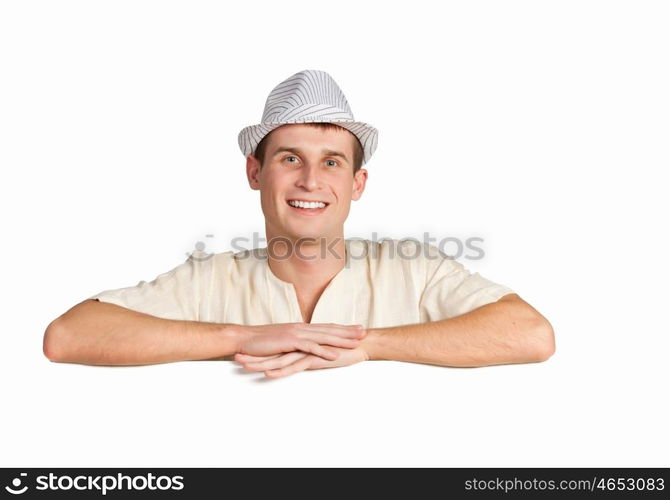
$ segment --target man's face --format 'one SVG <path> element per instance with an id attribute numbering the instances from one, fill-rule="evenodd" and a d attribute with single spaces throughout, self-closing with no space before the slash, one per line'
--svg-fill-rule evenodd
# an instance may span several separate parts
<path id="1" fill-rule="evenodd" d="M 300 124 L 288 124 L 273 130 L 267 140 L 264 164 L 262 170 L 257 159 L 251 155 L 247 159 L 247 174 L 251 188 L 261 192 L 261 204 L 269 237 L 284 236 L 294 240 L 301 238 L 335 237 L 343 235 L 343 225 L 349 213 L 351 200 L 358 200 L 364 189 L 368 172 L 362 168 L 353 177 L 353 135 L 345 130 L 324 130 Z M 304 208 L 291 206 L 290 202 L 301 201 L 317 201 L 327 203 L 324 208 Z"/>

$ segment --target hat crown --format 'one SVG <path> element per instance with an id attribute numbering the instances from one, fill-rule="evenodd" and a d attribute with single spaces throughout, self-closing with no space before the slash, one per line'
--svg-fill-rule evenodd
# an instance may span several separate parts
<path id="1" fill-rule="evenodd" d="M 303 70 L 291 76 L 273 88 L 266 101 L 261 123 L 273 123 L 321 121 L 354 121 L 354 117 L 344 94 L 336 82 L 327 72 L 319 70 Z"/>

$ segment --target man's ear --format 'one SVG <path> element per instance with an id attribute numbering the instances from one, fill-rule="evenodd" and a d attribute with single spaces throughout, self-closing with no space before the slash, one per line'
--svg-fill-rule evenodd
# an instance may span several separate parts
<path id="1" fill-rule="evenodd" d="M 251 153 L 246 159 L 246 171 L 249 184 L 252 190 L 260 190 L 260 182 L 259 178 L 260 174 L 260 163 Z"/>
<path id="2" fill-rule="evenodd" d="M 361 168 L 355 173 L 352 194 L 352 200 L 356 200 L 360 199 L 365 188 L 368 175 L 368 170 Z"/>

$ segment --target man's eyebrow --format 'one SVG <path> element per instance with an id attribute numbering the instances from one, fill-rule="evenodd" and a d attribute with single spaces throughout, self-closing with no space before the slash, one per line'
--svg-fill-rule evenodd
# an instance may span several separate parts
<path id="1" fill-rule="evenodd" d="M 322 154 L 325 156 L 333 156 L 340 157 L 347 162 L 349 161 L 345 154 L 341 152 L 335 150 L 327 149 L 322 149 Z M 290 152 L 296 154 L 302 154 L 302 150 L 300 148 L 292 147 L 280 147 L 274 152 L 273 157 L 280 153 L 285 152 Z"/>

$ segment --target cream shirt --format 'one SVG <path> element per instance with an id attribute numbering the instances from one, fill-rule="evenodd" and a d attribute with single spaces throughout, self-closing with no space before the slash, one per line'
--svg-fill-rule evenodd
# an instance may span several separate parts
<path id="1" fill-rule="evenodd" d="M 388 239 L 377 242 L 353 238 L 345 240 L 346 254 L 345 265 L 329 283 L 318 300 L 310 323 L 362 324 L 367 328 L 379 328 L 447 319 L 465 313 L 515 292 L 506 286 L 495 283 L 469 270 L 435 246 L 412 239 Z M 294 285 L 278 278 L 269 267 L 266 248 L 235 252 L 231 251 L 212 254 L 196 251 L 178 266 L 149 282 L 141 281 L 135 286 L 108 290 L 89 297 L 162 318 L 249 325 L 297 322 L 303 321 Z"/>

